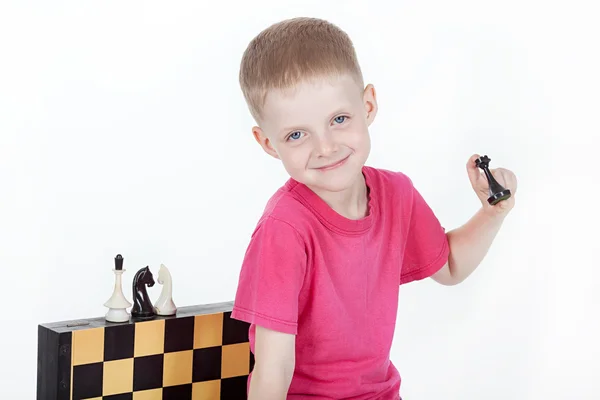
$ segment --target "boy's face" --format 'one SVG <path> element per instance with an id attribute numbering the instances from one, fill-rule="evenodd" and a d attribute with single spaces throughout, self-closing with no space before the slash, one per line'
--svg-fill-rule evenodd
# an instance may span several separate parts
<path id="1" fill-rule="evenodd" d="M 262 112 L 260 127 L 254 127 L 253 132 L 256 139 L 267 153 L 280 160 L 291 177 L 317 191 L 339 192 L 352 186 L 358 178 L 370 152 L 370 140 L 368 128 L 375 118 L 377 106 L 374 88 L 370 84 L 363 91 L 349 75 L 340 78 L 308 82 L 297 85 L 293 92 L 273 91 L 268 93 Z"/>

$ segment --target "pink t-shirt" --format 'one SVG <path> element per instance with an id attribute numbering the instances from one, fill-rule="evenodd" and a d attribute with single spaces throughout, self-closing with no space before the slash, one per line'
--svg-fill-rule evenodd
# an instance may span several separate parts
<path id="1" fill-rule="evenodd" d="M 306 186 L 291 179 L 271 197 L 251 239 L 242 266 L 232 317 L 250 323 L 250 346 L 254 353 L 254 335 L 256 325 L 296 335 L 296 366 L 287 399 L 301 400 L 362 399 L 399 400 L 400 374 L 389 358 L 396 323 L 399 285 L 429 277 L 447 262 L 449 250 L 444 228 L 405 174 L 364 166 L 363 171 L 370 193 L 368 215 L 360 220 L 347 219 L 336 212 Z"/>

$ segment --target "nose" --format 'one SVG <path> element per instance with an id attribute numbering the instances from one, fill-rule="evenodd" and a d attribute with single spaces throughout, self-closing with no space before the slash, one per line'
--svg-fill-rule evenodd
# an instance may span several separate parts
<path id="1" fill-rule="evenodd" d="M 338 145 L 334 139 L 331 132 L 325 132 L 315 136 L 316 140 L 315 148 L 320 156 L 328 156 L 338 151 Z"/>

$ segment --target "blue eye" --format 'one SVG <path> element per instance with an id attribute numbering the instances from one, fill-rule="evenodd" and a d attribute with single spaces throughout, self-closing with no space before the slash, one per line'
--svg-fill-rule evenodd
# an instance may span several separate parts
<path id="1" fill-rule="evenodd" d="M 288 137 L 291 139 L 296 140 L 301 138 L 301 132 L 297 131 L 295 132 L 294 132 Z"/>
<path id="2" fill-rule="evenodd" d="M 339 116 L 334 119 L 335 122 L 340 124 L 344 122 L 347 117 L 345 116 Z"/>

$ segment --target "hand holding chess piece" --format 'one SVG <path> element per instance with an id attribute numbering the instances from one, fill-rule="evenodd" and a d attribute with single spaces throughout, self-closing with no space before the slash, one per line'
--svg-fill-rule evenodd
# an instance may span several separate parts
<path id="1" fill-rule="evenodd" d="M 474 154 L 470 158 L 467 164 L 467 170 L 470 182 L 485 210 L 497 215 L 506 215 L 514 206 L 517 187 L 517 180 L 515 174 L 511 171 L 505 168 L 489 169 L 489 164 L 491 160 L 487 155 L 481 156 Z"/>

